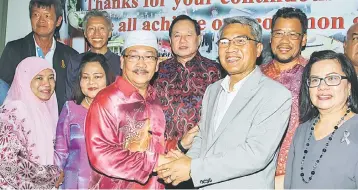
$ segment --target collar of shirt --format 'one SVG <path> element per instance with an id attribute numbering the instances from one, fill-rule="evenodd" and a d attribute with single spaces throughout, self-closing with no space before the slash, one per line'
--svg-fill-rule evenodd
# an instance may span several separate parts
<path id="1" fill-rule="evenodd" d="M 129 82 L 122 77 L 120 76 L 118 76 L 115 82 L 117 86 L 125 96 L 130 97 L 131 95 L 135 93 L 141 96 L 136 88 Z M 149 84 L 147 91 L 147 96 L 142 98 L 146 99 L 150 99 L 154 100 L 156 98 L 156 94 L 154 88 L 150 85 Z"/>
<path id="2" fill-rule="evenodd" d="M 293 74 L 295 75 L 296 73 L 303 74 L 301 73 L 302 68 L 304 68 L 308 61 L 304 58 L 301 56 L 300 55 L 298 62 L 298 64 L 294 65 L 292 68 L 282 71 L 274 64 L 274 60 L 271 60 L 269 63 L 260 65 L 260 67 L 264 74 L 275 80 L 279 80 L 277 79 L 282 75 L 289 74 Z"/>
<path id="3" fill-rule="evenodd" d="M 39 57 L 45 58 L 46 55 L 43 55 L 43 50 L 39 46 L 36 41 L 34 37 L 33 35 L 33 37 L 35 44 L 36 52 L 36 56 Z M 50 52 L 54 52 L 56 48 L 56 41 L 53 37 L 52 39 L 53 39 L 51 48 L 50 49 L 48 53 Z M 42 51 L 37 51 L 40 50 Z"/>
<path id="4" fill-rule="evenodd" d="M 185 67 L 191 67 L 195 65 L 197 65 L 195 64 L 202 61 L 202 57 L 200 53 L 198 51 L 195 56 L 190 60 L 186 62 Z M 179 65 L 183 67 L 185 66 L 181 65 L 183 64 L 179 62 L 175 56 L 174 58 L 175 62 Z"/>
<path id="5" fill-rule="evenodd" d="M 308 61 L 309 60 L 307 60 L 301 56 L 299 56 L 298 61 L 298 63 L 291 68 L 283 71 L 279 71 L 281 70 L 274 64 L 274 60 L 271 60 L 268 64 L 268 66 L 271 66 L 275 68 L 275 71 L 276 69 L 278 73 L 285 72 L 289 72 L 287 73 L 294 72 L 299 68 L 301 67 L 305 67 Z"/>
<path id="6" fill-rule="evenodd" d="M 252 71 L 246 76 L 234 85 L 233 91 L 231 92 L 237 93 L 241 87 L 242 87 L 245 82 L 252 74 L 257 68 L 258 70 L 257 66 L 254 67 L 256 68 Z M 230 77 L 228 74 L 223 80 L 221 83 L 222 88 L 228 93 L 231 93 L 229 89 L 230 83 Z"/>
<path id="7" fill-rule="evenodd" d="M 256 69 L 258 69 L 256 65 L 255 69 L 246 76 L 241 80 L 234 85 L 234 88 L 232 92 L 229 91 L 230 76 L 228 75 L 225 77 L 221 83 L 222 89 L 223 89 L 220 94 L 219 97 L 218 103 L 214 117 L 214 123 L 215 123 L 214 127 L 214 131 L 216 131 L 220 125 L 220 124 L 226 113 L 233 101 L 241 87 L 243 86 L 245 82 L 252 74 L 255 70 Z"/>
<path id="8" fill-rule="evenodd" d="M 112 54 L 112 53 L 108 47 L 107 50 L 105 54 L 102 54 L 106 57 L 107 61 L 109 58 Z M 92 51 L 90 49 L 89 48 L 88 52 Z"/>

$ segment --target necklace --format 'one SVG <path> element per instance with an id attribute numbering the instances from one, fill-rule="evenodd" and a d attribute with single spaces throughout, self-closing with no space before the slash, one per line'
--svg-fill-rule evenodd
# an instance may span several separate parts
<path id="1" fill-rule="evenodd" d="M 91 102 L 90 104 L 87 98 L 88 97 L 85 97 L 85 101 L 88 105 L 89 107 L 91 104 Z"/>
<path id="2" fill-rule="evenodd" d="M 308 148 L 310 145 L 310 140 L 313 134 L 315 126 L 318 122 L 320 118 L 319 116 L 317 117 L 313 123 L 308 139 L 305 145 L 305 148 L 303 157 L 301 163 L 301 171 L 300 175 L 302 179 L 303 182 L 308 183 L 313 179 L 311 178 L 315 175 L 315 171 L 321 159 L 326 152 L 329 145 L 332 140 L 335 133 L 338 128 L 338 127 L 342 122 L 346 116 L 350 113 L 350 109 L 349 107 L 343 117 L 339 120 L 336 126 L 334 126 L 334 130 L 333 131 L 329 137 L 327 142 L 326 142 L 325 146 L 322 150 L 322 152 L 318 159 L 316 160 L 310 173 L 310 175 L 307 181 L 304 177 L 304 164 L 306 156 L 308 152 Z"/>

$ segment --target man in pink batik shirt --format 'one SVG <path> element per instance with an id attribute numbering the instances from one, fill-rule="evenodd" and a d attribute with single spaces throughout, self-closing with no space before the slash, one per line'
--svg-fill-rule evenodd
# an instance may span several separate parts
<path id="1" fill-rule="evenodd" d="M 301 77 L 304 67 L 307 62 L 301 55 L 301 49 L 306 45 L 307 39 L 307 17 L 300 9 L 284 7 L 284 8 L 279 9 L 273 17 L 272 21 L 271 44 L 271 48 L 274 58 L 271 62 L 261 65 L 260 67 L 263 73 L 269 77 L 279 82 L 292 92 L 292 104 L 289 124 L 286 135 L 285 135 L 280 149 L 277 163 L 275 183 L 275 188 L 283 188 L 283 182 L 287 157 L 294 133 L 299 124 L 299 110 L 298 103 L 299 91 L 301 83 Z"/>
<path id="2" fill-rule="evenodd" d="M 158 182 L 157 176 L 152 175 L 154 168 L 158 165 L 168 162 L 174 158 L 166 158 L 164 154 L 165 150 L 164 132 L 165 130 L 165 118 L 159 101 L 156 97 L 156 93 L 154 89 L 149 83 L 155 73 L 158 69 L 158 59 L 157 54 L 158 48 L 156 35 L 149 31 L 134 31 L 127 34 L 121 58 L 121 68 L 123 72 L 123 77 L 118 76 L 115 82 L 100 92 L 98 94 L 91 105 L 86 119 L 85 134 L 87 148 L 89 160 L 94 169 L 97 171 L 92 174 L 89 187 L 96 189 L 163 189 L 164 185 Z"/>

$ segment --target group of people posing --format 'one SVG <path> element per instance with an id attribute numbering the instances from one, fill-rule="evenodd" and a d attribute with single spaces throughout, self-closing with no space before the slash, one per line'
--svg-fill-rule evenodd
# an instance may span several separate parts
<path id="1" fill-rule="evenodd" d="M 273 17 L 270 41 L 273 58 L 271 62 L 257 66 L 256 62 L 263 50 L 261 25 L 253 18 L 241 16 L 225 18 L 218 34 L 218 62 L 202 57 L 198 51 L 202 39 L 198 22 L 186 15 L 179 15 L 172 21 L 169 31 L 170 42 L 173 56 L 162 62 L 158 61 L 158 42 L 154 33 L 142 30 L 127 32 L 121 55 L 114 54 L 108 49 L 107 44 L 112 32 L 112 23 L 106 11 L 90 10 L 83 19 L 84 35 L 90 47 L 90 51 L 80 54 L 71 48 L 55 40 L 54 34 L 63 19 L 61 0 L 31 0 L 29 6 L 32 32 L 23 38 L 7 43 L 0 59 L 0 81 L 10 86 L 0 111 L 0 188 L 21 189 L 48 189 L 53 188 L 74 189 L 147 189 L 182 188 L 249 189 L 253 188 L 268 189 L 289 189 L 304 188 L 317 189 L 358 188 L 358 93 L 358 23 L 351 26 L 347 33 L 343 54 L 328 50 L 314 52 L 308 61 L 300 55 L 307 42 L 307 16 L 300 9 L 288 7 L 280 8 Z"/>

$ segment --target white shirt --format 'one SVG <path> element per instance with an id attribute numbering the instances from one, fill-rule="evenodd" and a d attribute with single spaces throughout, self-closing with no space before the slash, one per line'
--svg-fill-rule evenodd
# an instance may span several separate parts
<path id="1" fill-rule="evenodd" d="M 221 84 L 222 89 L 221 89 L 218 101 L 217 108 L 215 111 L 214 126 L 215 133 L 216 131 L 220 125 L 222 120 L 233 100 L 248 78 L 257 68 L 258 70 L 257 65 L 254 70 L 234 85 L 233 89 L 234 90 L 230 92 L 229 88 L 230 84 L 230 76 L 228 75 L 224 78 Z"/>
<path id="2" fill-rule="evenodd" d="M 35 37 L 34 39 L 36 52 L 36 56 L 39 57 L 43 58 L 49 63 L 52 65 L 53 65 L 53 57 L 55 50 L 56 46 L 56 42 L 54 38 L 53 39 L 52 45 L 48 53 L 44 56 L 43 53 L 42 49 L 40 48 L 36 42 Z"/>

